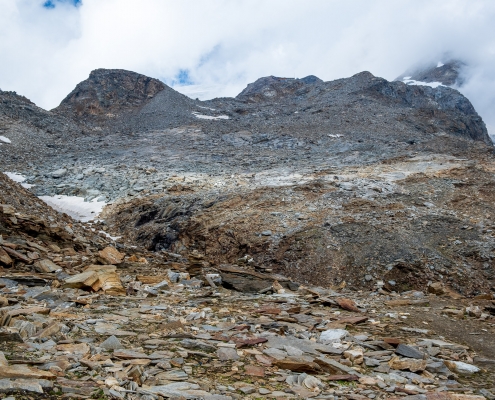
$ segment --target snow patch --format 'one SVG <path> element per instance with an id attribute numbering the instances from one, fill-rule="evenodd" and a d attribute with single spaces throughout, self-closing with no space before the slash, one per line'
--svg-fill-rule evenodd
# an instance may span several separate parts
<path id="1" fill-rule="evenodd" d="M 5 143 L 9 143 L 10 145 L 11 141 L 11 140 L 4 136 L 1 136 L 0 134 L 0 141 Z"/>
<path id="2" fill-rule="evenodd" d="M 339 138 L 344 136 L 341 134 L 329 134 L 326 136 L 333 138 Z"/>
<path id="3" fill-rule="evenodd" d="M 196 117 L 200 119 L 212 120 L 229 119 L 229 116 L 225 115 L 213 116 L 203 115 L 196 112 L 192 112 L 192 114 Z"/>
<path id="4" fill-rule="evenodd" d="M 112 236 L 106 232 L 102 230 L 100 230 L 99 233 L 103 233 L 106 237 L 111 239 L 111 240 L 115 241 L 121 238 L 121 236 Z"/>
<path id="5" fill-rule="evenodd" d="M 445 65 L 443 63 L 439 61 L 437 64 L 437 67 L 435 68 L 439 68 Z"/>
<path id="6" fill-rule="evenodd" d="M 62 195 L 57 195 L 55 196 L 40 196 L 39 198 L 57 211 L 67 214 L 73 218 L 82 222 L 87 222 L 97 217 L 107 203 L 103 202 L 98 202 L 96 198 L 90 202 L 86 202 L 83 197 Z"/>
<path id="7" fill-rule="evenodd" d="M 408 79 L 404 78 L 403 81 L 405 84 L 410 85 L 415 85 L 428 86 L 433 88 L 437 88 L 439 86 L 446 86 L 439 82 L 424 82 Z"/>
<path id="8" fill-rule="evenodd" d="M 4 172 L 5 174 L 6 175 L 12 180 L 19 183 L 23 182 L 27 179 L 21 174 L 20 174 L 13 172 Z"/>
<path id="9" fill-rule="evenodd" d="M 24 188 L 28 189 L 34 186 L 34 185 L 26 183 L 23 182 L 26 180 L 26 177 L 21 174 L 20 174 L 13 172 L 4 172 L 9 178 L 15 182 L 20 183 Z"/>

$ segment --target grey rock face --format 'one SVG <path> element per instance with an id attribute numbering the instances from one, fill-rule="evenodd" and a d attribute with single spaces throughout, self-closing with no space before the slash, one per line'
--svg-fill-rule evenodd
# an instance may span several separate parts
<path id="1" fill-rule="evenodd" d="M 451 86 L 455 85 L 460 86 L 464 83 L 461 75 L 462 69 L 467 66 L 465 63 L 459 60 L 451 60 L 443 64 L 441 63 L 435 65 L 431 65 L 424 68 L 420 68 L 411 72 L 406 72 L 395 80 L 402 81 L 406 77 L 412 80 L 423 82 L 439 82 L 447 86 Z"/>

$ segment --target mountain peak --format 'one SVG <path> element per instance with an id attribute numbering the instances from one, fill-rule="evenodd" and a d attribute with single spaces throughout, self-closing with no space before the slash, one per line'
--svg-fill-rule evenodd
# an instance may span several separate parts
<path id="1" fill-rule="evenodd" d="M 462 61 L 453 59 L 445 62 L 432 63 L 424 67 L 411 70 L 396 78 L 396 81 L 411 81 L 423 83 L 438 83 L 447 86 L 456 86 L 460 87 L 464 83 L 461 74 L 462 70 L 467 64 Z"/>
<path id="2" fill-rule="evenodd" d="M 166 85 L 160 81 L 135 72 L 119 69 L 97 69 L 92 71 L 87 79 L 79 83 L 76 87 L 61 103 L 54 111 L 64 114 L 68 114 L 74 116 L 96 116 L 111 113 L 118 113 L 123 110 L 127 110 L 142 106 L 151 98 L 161 91 L 165 89 Z"/>

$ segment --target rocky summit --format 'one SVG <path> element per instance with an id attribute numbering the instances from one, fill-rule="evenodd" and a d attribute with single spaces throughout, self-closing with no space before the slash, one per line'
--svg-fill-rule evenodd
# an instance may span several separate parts
<path id="1" fill-rule="evenodd" d="M 15 92 L 0 92 L 0 166 L 9 176 L 0 173 L 0 399 L 34 399 L 353 399 L 468 400 L 495 399 L 495 176 L 494 150 L 485 125 L 467 98 L 453 88 L 389 82 L 366 72 L 327 83 L 314 76 L 299 79 L 268 76 L 250 84 L 235 98 L 194 101 L 155 79 L 129 71 L 98 69 L 76 87 L 55 110 L 45 111 Z M 86 205 L 107 204 L 101 213 L 85 219 L 72 212 L 75 196 L 86 199 Z M 452 81 L 457 65 L 445 65 L 415 81 L 437 82 L 439 74 Z M 70 199 L 63 210 L 56 199 Z M 40 197 L 59 209 L 51 209 Z"/>

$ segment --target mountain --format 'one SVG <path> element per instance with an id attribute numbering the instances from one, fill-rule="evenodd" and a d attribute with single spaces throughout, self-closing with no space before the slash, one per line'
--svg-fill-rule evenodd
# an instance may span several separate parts
<path id="1" fill-rule="evenodd" d="M 418 68 L 408 71 L 394 80 L 396 81 L 409 82 L 428 83 L 438 83 L 445 86 L 456 87 L 462 87 L 464 80 L 462 73 L 467 66 L 465 62 L 458 60 L 450 60 L 444 63 L 440 62 L 426 66 L 427 67 Z"/>
<path id="2" fill-rule="evenodd" d="M 193 398 L 228 400 L 250 396 L 268 398 L 373 398 L 470 399 L 493 398 L 495 343 L 495 174 L 494 150 L 483 121 L 467 98 L 453 88 L 389 82 L 366 72 L 326 83 L 314 76 L 298 79 L 268 76 L 251 83 L 238 96 L 202 102 L 188 98 L 155 79 L 127 70 L 95 70 L 55 109 L 47 112 L 14 92 L 0 92 L 0 169 L 0 207 L 0 392 L 25 398 L 118 398 L 122 399 Z M 55 210 L 36 197 L 46 195 L 56 206 L 59 195 L 79 196 L 107 204 L 103 212 L 87 224 Z M 446 69 L 417 77 L 453 81 Z M 25 174 L 24 187 L 8 178 L 23 179 L 11 172 Z"/>
<path id="3" fill-rule="evenodd" d="M 467 98 L 453 88 L 420 86 L 388 81 L 365 72 L 326 83 L 314 76 L 298 79 L 267 76 L 250 84 L 235 98 L 219 98 L 204 102 L 190 99 L 153 78 L 122 70 L 95 70 L 53 111 L 37 109 L 19 115 L 18 125 L 32 126 L 36 112 L 66 129 L 51 135 L 40 125 L 36 132 L 11 130 L 11 124 L 2 126 L 11 143 L 1 145 L 3 169 L 25 174 L 36 195 L 69 195 L 115 203 L 104 217 L 115 233 L 152 251 L 200 251 L 216 264 L 233 263 L 248 253 L 260 269 L 273 269 L 300 280 L 333 284 L 344 278 L 359 288 L 364 275 L 386 277 L 403 285 L 410 281 L 419 286 L 451 269 L 460 272 L 450 276 L 459 289 L 472 293 L 495 284 L 492 272 L 483 270 L 491 240 L 484 233 L 491 221 L 473 230 L 460 229 L 473 224 L 458 214 L 466 212 L 472 217 L 492 208 L 489 198 L 492 179 L 488 171 L 494 151 L 483 122 Z M 447 236 L 461 237 L 462 244 L 451 251 L 442 250 Z M 418 274 L 431 262 L 443 264 L 431 274 Z M 478 281 L 469 282 L 463 265 L 469 265 Z M 468 197 L 477 192 L 478 204 Z M 475 169 L 473 162 L 487 167 Z M 6 102 L 0 105 L 6 114 Z"/>
<path id="4" fill-rule="evenodd" d="M 83 118 L 99 116 L 104 116 L 108 114 L 119 114 L 123 112 L 127 112 L 143 105 L 166 87 L 161 81 L 139 74 L 130 71 L 122 70 L 114 70 L 98 69 L 91 72 L 88 79 L 78 84 L 74 90 L 53 111 L 57 113 L 78 119 Z"/>

